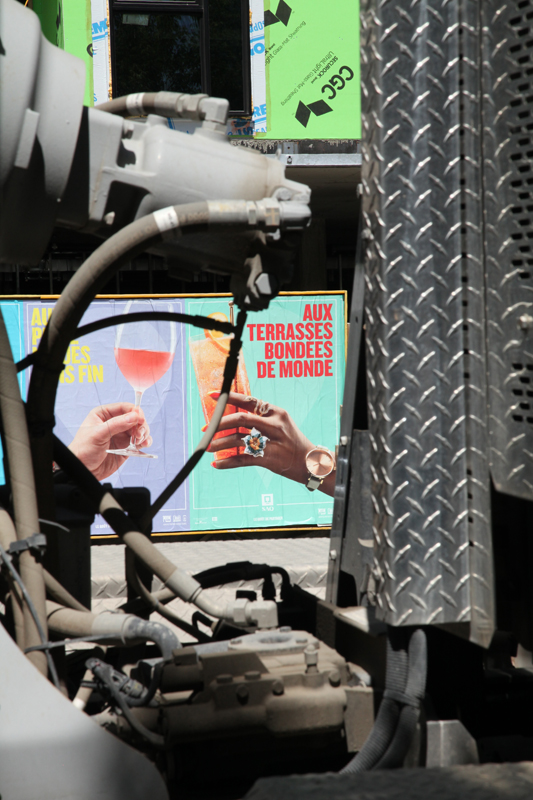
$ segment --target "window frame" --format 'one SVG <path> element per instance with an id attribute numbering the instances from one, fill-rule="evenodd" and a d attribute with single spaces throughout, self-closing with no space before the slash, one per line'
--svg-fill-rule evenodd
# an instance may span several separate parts
<path id="1" fill-rule="evenodd" d="M 206 94 L 211 95 L 211 74 L 210 51 L 209 22 L 209 0 L 113 0 L 109 3 L 110 21 L 111 79 L 113 88 L 116 84 L 117 73 L 116 60 L 116 53 L 114 45 L 114 27 L 113 16 L 115 12 L 126 13 L 173 13 L 194 14 L 200 16 L 200 64 L 202 91 Z M 249 19 L 249 0 L 240 0 L 241 14 L 242 68 L 243 100 L 243 106 L 239 109 L 230 108 L 230 117 L 252 117 L 250 46 Z M 113 89 L 113 97 L 116 96 Z"/>

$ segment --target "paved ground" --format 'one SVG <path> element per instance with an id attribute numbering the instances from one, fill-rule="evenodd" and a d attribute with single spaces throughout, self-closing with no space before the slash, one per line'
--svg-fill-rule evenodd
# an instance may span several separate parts
<path id="1" fill-rule="evenodd" d="M 245 800 L 343 800 L 529 800 L 533 795 L 533 762 L 524 762 L 515 764 L 487 764 L 479 766 L 462 766 L 434 769 L 415 769 L 381 770 L 350 776 L 318 775 L 260 779 L 246 796 Z"/>
<path id="2" fill-rule="evenodd" d="M 289 573 L 292 582 L 324 598 L 326 582 L 329 542 L 329 538 L 290 539 L 186 542 L 168 543 L 155 543 L 156 547 L 177 566 L 192 574 L 229 562 L 245 560 L 284 567 Z M 91 547 L 92 577 L 92 607 L 95 612 L 119 607 L 126 599 L 126 584 L 124 574 L 124 545 L 99 545 Z M 237 588 L 259 589 L 259 581 L 246 583 L 242 582 L 231 584 L 223 588 L 214 588 L 207 591 L 218 599 L 233 597 Z M 189 622 L 195 608 L 179 600 L 168 603 L 168 608 Z M 176 630 L 182 642 L 190 641 L 190 637 L 181 631 Z M 155 613 L 151 618 L 171 625 Z M 153 585 L 153 590 L 160 588 L 160 582 L 156 579 Z"/>

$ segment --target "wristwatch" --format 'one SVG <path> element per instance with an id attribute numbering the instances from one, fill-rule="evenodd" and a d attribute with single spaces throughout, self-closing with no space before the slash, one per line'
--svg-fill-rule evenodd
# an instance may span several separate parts
<path id="1" fill-rule="evenodd" d="M 306 487 L 309 491 L 313 491 L 320 487 L 325 478 L 329 475 L 336 469 L 335 456 L 326 447 L 314 447 L 306 454 L 305 461 L 308 472 L 308 479 Z"/>

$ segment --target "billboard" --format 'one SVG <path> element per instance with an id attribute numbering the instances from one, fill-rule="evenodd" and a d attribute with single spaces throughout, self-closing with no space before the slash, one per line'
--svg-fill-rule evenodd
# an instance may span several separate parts
<path id="1" fill-rule="evenodd" d="M 321 139 L 361 139 L 359 37 L 359 0 L 339 0 L 331 7 L 299 0 L 250 0 L 250 53 L 253 112 L 252 119 L 231 119 L 229 135 L 281 140 Z"/>
<path id="2" fill-rule="evenodd" d="M 346 322 L 345 292 L 284 294 L 275 299 L 267 310 L 248 315 L 236 378 L 220 432 L 189 478 L 165 504 L 154 518 L 153 530 L 161 534 L 325 525 L 332 523 L 333 493 L 307 490 L 305 455 L 314 446 L 333 451 L 338 440 L 344 375 Z M 101 460 L 91 466 L 96 477 L 117 487 L 146 486 L 155 500 L 197 447 L 215 406 L 230 340 L 227 335 L 186 324 L 153 321 L 123 324 L 124 315 L 145 310 L 171 311 L 231 321 L 233 314 L 231 295 L 180 296 L 95 298 L 80 324 L 116 316 L 121 323 L 71 341 L 60 380 L 55 407 L 56 435 L 77 452 L 98 432 L 114 430 L 138 404 L 143 412 L 144 439 L 140 447 L 122 432 L 99 442 Z M 35 351 L 56 300 L 45 298 L 7 303 L 10 335 L 15 356 Z M 92 533 L 96 536 L 112 534 L 104 520 L 97 516 Z"/>

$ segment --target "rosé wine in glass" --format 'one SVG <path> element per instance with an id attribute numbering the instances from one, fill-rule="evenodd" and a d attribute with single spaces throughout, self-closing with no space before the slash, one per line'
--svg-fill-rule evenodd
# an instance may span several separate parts
<path id="1" fill-rule="evenodd" d="M 171 321 L 146 320 L 141 322 L 120 324 L 117 329 L 114 351 L 116 362 L 122 374 L 134 390 L 136 407 L 140 406 L 143 393 L 157 382 L 170 368 L 174 358 L 177 338 L 176 331 L 176 323 Z M 148 311 L 173 312 L 170 302 L 144 300 L 129 300 L 123 315 Z M 136 446 L 134 438 L 132 436 L 128 448 L 107 450 L 108 453 L 124 456 L 133 456 L 156 459 L 158 455 L 145 453 Z"/>
<path id="2" fill-rule="evenodd" d="M 161 378 L 171 366 L 175 354 L 170 352 L 123 348 L 115 348 L 114 352 L 117 364 L 124 377 L 136 392 L 143 392 Z"/>

